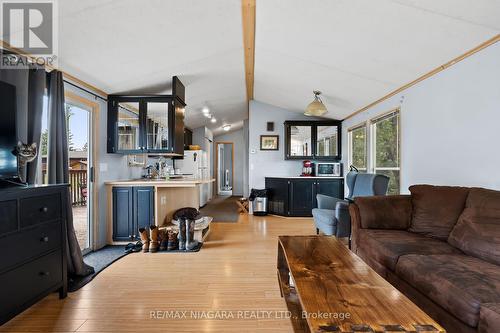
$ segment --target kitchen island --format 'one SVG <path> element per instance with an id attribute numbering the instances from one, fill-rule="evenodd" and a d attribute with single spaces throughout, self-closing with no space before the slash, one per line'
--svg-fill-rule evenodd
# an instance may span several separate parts
<path id="1" fill-rule="evenodd" d="M 212 184 L 216 179 L 190 179 L 185 178 L 165 180 L 147 179 L 123 180 L 106 182 L 107 202 L 107 221 L 108 235 L 107 244 L 139 240 L 138 228 L 152 225 L 163 226 L 170 223 L 173 214 L 177 209 L 185 207 L 200 208 L 200 193 L 203 184 Z"/>

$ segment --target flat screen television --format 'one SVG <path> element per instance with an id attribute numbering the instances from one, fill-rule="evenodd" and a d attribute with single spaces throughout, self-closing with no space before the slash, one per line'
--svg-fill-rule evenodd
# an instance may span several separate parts
<path id="1" fill-rule="evenodd" d="M 17 144 L 16 125 L 16 87 L 0 80 L 0 179 L 14 178 L 18 176 L 17 165 L 17 157 L 12 153 Z"/>

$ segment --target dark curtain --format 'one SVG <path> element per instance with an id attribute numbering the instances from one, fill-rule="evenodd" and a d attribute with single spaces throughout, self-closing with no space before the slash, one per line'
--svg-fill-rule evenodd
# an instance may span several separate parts
<path id="1" fill-rule="evenodd" d="M 48 109 L 49 117 L 48 128 L 49 132 L 48 149 L 48 180 L 49 184 L 69 183 L 68 154 L 68 145 L 66 116 L 65 109 L 64 86 L 63 76 L 61 72 L 54 70 L 49 74 L 48 87 Z M 68 273 L 71 276 L 85 276 L 93 273 L 94 269 L 83 262 L 83 257 L 76 237 L 73 223 L 72 204 L 71 197 L 68 195 L 67 230 L 67 236 L 68 240 L 67 245 Z"/>
<path id="2" fill-rule="evenodd" d="M 0 67 L 0 80 L 16 86 L 16 104 L 17 108 L 16 115 L 16 122 L 17 140 L 26 144 L 37 143 L 38 152 L 40 155 L 40 145 L 41 127 L 43 108 L 43 97 L 45 90 L 45 81 L 46 73 L 44 68 L 36 65 L 30 65 L 29 68 L 16 68 Z M 27 170 L 23 170 L 27 175 L 26 179 L 29 184 L 36 184 L 36 179 L 38 162 L 39 158 L 27 164 Z M 2 50 L 0 54 L 1 57 L 13 53 Z M 24 57 L 23 63 L 27 63 L 26 58 Z"/>

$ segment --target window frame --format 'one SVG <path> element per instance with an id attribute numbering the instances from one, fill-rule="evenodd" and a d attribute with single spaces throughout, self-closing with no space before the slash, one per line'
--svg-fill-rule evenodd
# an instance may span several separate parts
<path id="1" fill-rule="evenodd" d="M 363 128 L 365 129 L 365 156 L 364 156 L 366 168 L 360 168 L 355 166 L 358 170 L 368 172 L 369 168 L 369 156 L 368 141 L 369 135 L 367 122 L 365 121 L 349 128 L 348 131 L 348 161 L 349 167 L 354 164 L 353 163 L 353 140 L 352 136 L 354 131 Z"/>
<path id="2" fill-rule="evenodd" d="M 370 149 L 369 168 L 372 173 L 376 173 L 378 171 L 399 171 L 399 187 L 398 194 L 402 193 L 401 192 L 401 126 L 401 111 L 399 107 L 398 108 L 392 109 L 377 116 L 372 118 L 368 121 L 370 130 L 369 138 L 370 144 Z M 397 117 L 397 143 L 398 167 L 376 167 L 376 125 L 380 122 L 391 118 L 393 117 Z"/>

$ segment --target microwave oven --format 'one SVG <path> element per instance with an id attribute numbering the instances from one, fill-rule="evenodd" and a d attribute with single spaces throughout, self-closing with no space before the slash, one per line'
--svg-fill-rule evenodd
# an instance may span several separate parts
<path id="1" fill-rule="evenodd" d="M 317 162 L 316 165 L 315 171 L 315 175 L 319 177 L 341 177 L 342 175 L 342 164 L 340 163 L 324 162 Z"/>

